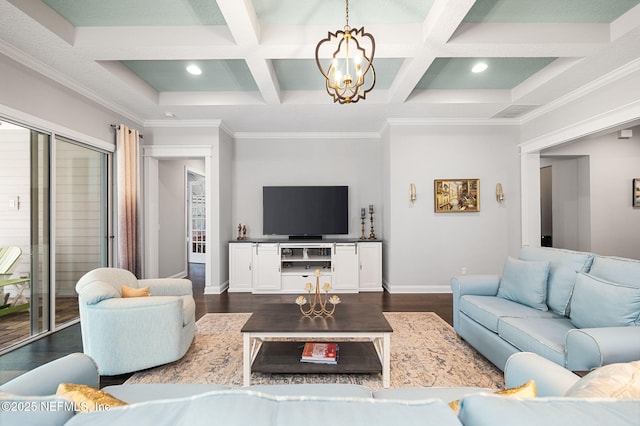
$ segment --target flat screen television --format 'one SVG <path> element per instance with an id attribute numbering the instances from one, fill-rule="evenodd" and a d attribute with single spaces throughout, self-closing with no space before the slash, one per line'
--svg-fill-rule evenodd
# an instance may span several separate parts
<path id="1" fill-rule="evenodd" d="M 348 207 L 348 186 L 263 186 L 263 235 L 283 235 L 292 238 L 316 238 L 328 235 L 349 234 L 348 224 L 349 220 Z"/>

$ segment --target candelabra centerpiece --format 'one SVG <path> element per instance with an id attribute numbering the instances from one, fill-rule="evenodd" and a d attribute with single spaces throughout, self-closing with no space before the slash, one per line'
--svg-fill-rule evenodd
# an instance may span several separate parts
<path id="1" fill-rule="evenodd" d="M 324 297 L 322 297 L 320 289 L 320 269 L 316 269 L 315 272 L 316 279 L 315 288 L 315 292 L 312 299 L 311 294 L 314 287 L 312 283 L 306 283 L 306 289 L 308 293 L 309 301 L 303 296 L 298 296 L 295 303 L 298 304 L 301 312 L 304 316 L 310 318 L 317 317 L 321 318 L 325 316 L 330 317 L 334 312 L 337 304 L 341 302 L 340 298 L 336 295 L 329 296 L 329 291 L 332 289 L 330 283 L 325 283 L 323 287 Z M 330 308 L 326 307 L 330 304 Z"/>

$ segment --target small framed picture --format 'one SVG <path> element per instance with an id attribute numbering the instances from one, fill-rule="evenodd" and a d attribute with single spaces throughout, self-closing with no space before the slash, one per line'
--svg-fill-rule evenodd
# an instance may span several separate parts
<path id="1" fill-rule="evenodd" d="M 480 211 L 480 179 L 436 179 L 434 182 L 434 211 L 437 213 L 453 213 L 476 212 Z"/>
<path id="2" fill-rule="evenodd" d="M 633 179 L 632 192 L 632 206 L 635 207 L 640 207 L 640 178 L 635 178 Z"/>

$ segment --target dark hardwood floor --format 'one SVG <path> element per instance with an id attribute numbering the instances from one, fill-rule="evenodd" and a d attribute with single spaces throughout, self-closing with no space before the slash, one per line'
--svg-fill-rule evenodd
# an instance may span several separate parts
<path id="1" fill-rule="evenodd" d="M 0 383 L 3 383 L 20 374 L 50 361 L 74 352 L 82 352 L 82 343 L 79 323 L 40 339 L 6 354 L 0 356 Z M 391 294 L 385 291 L 379 292 L 352 294 L 340 294 L 343 304 L 363 303 L 380 309 L 384 312 L 434 312 L 450 324 L 452 324 L 452 295 L 448 293 L 404 294 Z M 190 264 L 189 277 L 193 283 L 194 298 L 196 302 L 196 319 L 200 318 L 207 313 L 223 313 L 252 312 L 255 307 L 267 303 L 294 303 L 295 296 L 290 294 L 284 295 L 255 295 L 244 293 L 224 293 L 220 295 L 204 295 L 204 266 L 197 264 Z M 115 376 L 101 376 L 101 386 L 123 383 L 131 374 Z"/>

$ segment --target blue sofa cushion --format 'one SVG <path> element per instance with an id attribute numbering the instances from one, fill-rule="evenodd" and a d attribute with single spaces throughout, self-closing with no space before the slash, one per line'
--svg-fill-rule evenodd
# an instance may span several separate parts
<path id="1" fill-rule="evenodd" d="M 640 287 L 640 261 L 638 260 L 615 257 L 596 256 L 590 269 L 589 274 L 603 279 L 609 281 L 617 283 L 636 287 Z"/>
<path id="2" fill-rule="evenodd" d="M 560 365 L 564 366 L 564 358 L 565 340 L 567 332 L 571 329 L 575 328 L 567 318 L 558 318 L 554 319 L 542 318 L 513 318 L 505 317 L 500 320 L 498 333 L 500 337 L 519 349 L 524 352 L 534 352 Z"/>
<path id="3" fill-rule="evenodd" d="M 638 400 L 595 399 L 588 402 L 579 398 L 557 397 L 548 397 L 528 399 L 520 398 L 506 398 L 495 395 L 471 395 L 461 400 L 459 417 L 465 426 L 484 426 L 507 425 L 530 426 L 552 425 L 609 426 L 621 426 L 638 425 Z"/>
<path id="4" fill-rule="evenodd" d="M 465 295 L 460 298 L 460 311 L 496 334 L 498 331 L 498 322 L 503 317 L 542 318 L 555 318 L 560 316 L 549 311 L 541 311 L 516 302 L 494 296 Z"/>
<path id="5" fill-rule="evenodd" d="M 249 390 L 275 396 L 303 396 L 326 397 L 350 397 L 371 398 L 373 395 L 370 388 L 361 385 L 340 383 L 296 383 L 296 384 L 264 385 L 252 385 L 242 388 Z"/>
<path id="6" fill-rule="evenodd" d="M 546 304 L 547 280 L 550 265 L 548 261 L 525 261 L 508 257 L 504 265 L 503 271 L 497 295 L 499 297 L 517 302 L 542 311 L 547 311 L 548 308 Z"/>
<path id="7" fill-rule="evenodd" d="M 588 253 L 562 249 L 524 246 L 520 251 L 519 258 L 523 260 L 536 261 L 547 261 L 550 263 L 549 276 L 547 282 L 547 296 L 546 303 L 550 310 L 560 315 L 565 316 L 569 316 L 570 300 L 577 272 L 589 272 L 595 255 Z"/>
<path id="8" fill-rule="evenodd" d="M 102 390 L 117 398 L 130 404 L 147 401 L 176 398 L 180 398 L 197 395 L 216 390 L 226 390 L 231 388 L 229 386 L 212 384 L 163 383 L 161 384 L 153 383 L 155 384 L 130 384 L 106 386 Z"/>
<path id="9" fill-rule="evenodd" d="M 571 302 L 571 320 L 576 327 L 581 328 L 612 327 L 640 325 L 640 287 L 633 287 L 608 281 L 582 272 L 577 278 L 575 287 Z"/>
<path id="10" fill-rule="evenodd" d="M 374 399 L 385 399 L 406 401 L 411 400 L 439 399 L 448 403 L 452 401 L 459 400 L 468 395 L 479 393 L 495 392 L 495 389 L 475 387 L 425 387 L 410 387 L 387 389 L 380 390 L 373 393 Z"/>
<path id="11" fill-rule="evenodd" d="M 186 424 L 195 426 L 217 424 L 223 425 L 282 426 L 297 426 L 307 424 L 312 419 L 338 426 L 359 424 L 374 425 L 387 425 L 401 423 L 405 426 L 431 424 L 446 426 L 461 426 L 460 422 L 448 405 L 440 400 L 403 401 L 377 400 L 370 398 L 341 398 L 302 396 L 295 397 L 266 395 L 262 393 L 245 390 L 232 390 L 230 391 L 217 391 L 186 398 L 144 402 L 116 408 L 107 411 L 77 414 L 67 424 L 71 426 L 84 424 L 92 426 L 122 424 L 152 425 L 157 424 Z"/>

